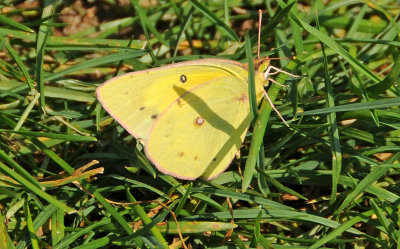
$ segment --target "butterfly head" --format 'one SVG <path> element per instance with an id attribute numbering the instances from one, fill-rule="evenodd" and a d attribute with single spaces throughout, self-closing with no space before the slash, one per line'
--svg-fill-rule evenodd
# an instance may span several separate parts
<path id="1" fill-rule="evenodd" d="M 264 72 L 270 65 L 270 60 L 272 60 L 268 57 L 263 57 L 265 58 L 259 58 L 254 60 L 255 67 L 256 71 L 260 72 Z"/>
<path id="2" fill-rule="evenodd" d="M 267 57 L 262 60 L 258 70 L 260 71 L 258 72 L 262 72 L 264 76 L 264 78 L 265 80 L 267 75 L 264 74 L 267 71 L 269 71 L 269 68 L 271 64 L 270 65 L 270 61 L 271 61 L 269 57 Z"/>
<path id="3" fill-rule="evenodd" d="M 296 57 L 294 56 L 290 57 L 278 58 L 269 58 L 268 56 L 264 58 L 260 58 L 255 60 L 255 64 L 257 71 L 263 74 L 263 78 L 268 81 L 268 77 L 270 74 L 271 68 L 275 68 L 272 66 L 271 65 L 271 60 L 288 59 L 296 59 Z M 279 71 L 287 74 L 291 76 L 298 77 L 297 75 L 293 75 L 281 70 Z M 276 71 L 276 68 L 275 69 Z"/>
<path id="4" fill-rule="evenodd" d="M 270 70 L 267 69 L 270 67 L 270 63 L 271 59 L 269 57 L 265 57 L 263 58 L 259 58 L 254 60 L 254 63 L 256 71 L 260 76 L 263 80 L 265 82 L 264 85 L 265 87 L 268 83 L 267 78 L 265 73 Z"/>

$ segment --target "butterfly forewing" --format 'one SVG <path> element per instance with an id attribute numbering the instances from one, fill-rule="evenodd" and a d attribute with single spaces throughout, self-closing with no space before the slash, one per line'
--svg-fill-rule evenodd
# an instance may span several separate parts
<path id="1" fill-rule="evenodd" d="M 124 127 L 129 133 L 142 140 L 146 140 L 150 129 L 161 113 L 174 101 L 187 91 L 194 87 L 214 79 L 233 75 L 231 71 L 220 65 L 225 65 L 232 67 L 241 68 L 243 65 L 234 61 L 205 59 L 190 62 L 178 63 L 171 65 L 158 68 L 129 73 L 113 78 L 101 85 L 97 90 L 97 96 L 99 100 L 108 113 Z M 190 80 L 187 79 L 190 74 Z"/>

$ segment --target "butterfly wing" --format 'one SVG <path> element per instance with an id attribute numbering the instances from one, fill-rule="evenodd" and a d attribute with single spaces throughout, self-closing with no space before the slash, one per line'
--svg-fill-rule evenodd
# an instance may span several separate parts
<path id="1" fill-rule="evenodd" d="M 216 78 L 231 76 L 235 73 L 238 78 L 247 78 L 247 72 L 244 68 L 244 65 L 235 61 L 219 59 L 205 59 L 179 63 L 161 67 L 125 74 L 111 79 L 98 87 L 96 93 L 99 100 L 107 112 L 116 120 L 131 134 L 142 141 L 146 140 L 150 130 L 160 114 L 174 101 L 186 92 L 195 87 Z"/>
<path id="2" fill-rule="evenodd" d="M 144 144 L 147 156 L 160 171 L 184 179 L 193 179 L 200 177 L 210 179 L 215 177 L 226 169 L 241 146 L 250 121 L 248 97 L 247 68 L 242 64 L 231 60 L 213 59 L 204 59 L 187 62 L 126 74 L 109 80 L 99 87 L 96 92 L 99 100 L 103 106 L 126 130 L 137 138 Z M 262 74 L 256 74 L 256 89 L 258 102 L 262 99 L 263 81 Z"/>
<path id="3" fill-rule="evenodd" d="M 175 101 L 162 113 L 154 124 L 145 147 L 147 156 L 160 171 L 178 178 L 187 179 L 194 179 L 200 176 L 207 179 L 215 178 L 227 168 L 241 146 L 250 123 L 249 103 L 247 82 L 232 75 L 213 79 L 187 92 L 180 98 Z M 176 87 L 177 92 L 182 90 Z"/>

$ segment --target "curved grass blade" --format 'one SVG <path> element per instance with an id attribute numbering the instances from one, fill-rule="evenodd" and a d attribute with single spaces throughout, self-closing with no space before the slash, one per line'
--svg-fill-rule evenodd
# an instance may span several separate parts
<path id="1" fill-rule="evenodd" d="M 16 172 L 12 170 L 6 165 L 1 162 L 0 163 L 0 169 L 8 175 L 23 185 L 27 190 L 32 192 L 36 194 L 50 203 L 68 213 L 74 213 L 77 211 L 76 210 L 68 206 L 62 202 L 56 199 L 42 190 L 32 183 Z"/>
<path id="2" fill-rule="evenodd" d="M 376 75 L 368 68 L 358 60 L 355 58 L 339 44 L 331 38 L 326 34 L 313 27 L 307 23 L 301 20 L 302 19 L 295 14 L 292 10 L 289 15 L 301 26 L 312 35 L 319 39 L 323 43 L 331 48 L 338 54 L 345 59 L 348 63 L 354 67 L 354 69 L 366 75 L 371 80 L 375 82 L 380 83 L 381 79 Z M 283 8 L 287 6 L 282 0 L 277 0 L 278 4 Z"/>
<path id="3" fill-rule="evenodd" d="M 147 53 L 147 51 L 145 50 L 136 50 L 132 51 L 127 51 L 123 52 L 115 53 L 97 58 L 82 62 L 65 70 L 52 74 L 51 75 L 44 78 L 45 81 L 48 81 L 53 80 L 59 78 L 64 75 L 83 69 L 97 66 L 128 59 L 139 57 Z"/>
<path id="4" fill-rule="evenodd" d="M 336 113 L 331 113 L 327 115 L 329 137 L 332 159 L 332 184 L 331 197 L 329 203 L 330 206 L 333 206 L 336 200 L 337 191 L 342 165 L 342 157 L 340 141 L 338 126 L 337 121 Z M 329 70 L 327 57 L 325 51 L 325 46 L 321 41 L 321 47 L 323 55 L 324 74 L 324 78 L 326 93 L 326 103 L 328 107 L 335 107 L 335 101 L 334 99 L 332 83 L 330 79 L 330 75 Z M 317 24 L 319 28 L 319 23 L 317 18 Z"/>
<path id="5" fill-rule="evenodd" d="M 250 147 L 249 151 L 249 155 L 246 161 L 245 168 L 255 168 L 255 167 L 262 142 L 263 142 L 265 132 L 268 121 L 272 108 L 268 101 L 264 100 L 262 104 L 260 109 L 260 113 L 257 118 L 254 124 L 254 129 Z M 288 63 L 284 71 L 291 71 L 303 60 L 304 56 L 299 55 L 296 60 L 293 60 Z M 277 96 L 279 92 L 280 86 L 277 84 L 272 84 L 268 94 L 271 100 L 274 101 Z M 276 81 L 282 84 L 288 77 L 288 75 L 280 73 L 277 78 L 276 76 Z M 242 186 L 242 192 L 245 192 L 250 185 L 251 179 L 244 179 Z"/>
<path id="6" fill-rule="evenodd" d="M 26 81 L 27 85 L 28 84 L 31 91 L 35 90 L 34 83 L 34 81 L 32 80 L 26 67 L 23 63 L 20 57 L 17 53 L 12 47 L 6 39 L 5 45 L 8 51 L 17 64 L 25 79 L 21 79 L 21 81 Z"/>
<path id="7" fill-rule="evenodd" d="M 400 106 L 400 97 L 395 97 L 397 98 L 389 98 L 371 101 L 369 102 L 355 103 L 336 106 L 307 111 L 304 112 L 303 115 L 312 115 L 325 114 L 333 112 L 357 111 L 364 110 L 375 109 L 392 107 L 396 106 Z"/>
<path id="8" fill-rule="evenodd" d="M 373 210 L 370 210 L 365 212 L 358 215 L 344 223 L 331 232 L 327 234 L 320 239 L 315 243 L 309 247 L 307 248 L 315 249 L 319 248 L 330 241 L 337 237 L 341 236 L 343 232 L 350 228 L 357 223 L 367 219 L 373 214 Z M 372 240 L 373 240 L 378 244 L 382 246 L 378 239 L 370 237 L 368 238 Z"/>
<path id="9" fill-rule="evenodd" d="M 193 6 L 202 13 L 214 23 L 218 26 L 216 27 L 219 28 L 223 30 L 229 37 L 235 41 L 239 41 L 240 40 L 236 33 L 226 24 L 212 12 L 208 9 L 202 4 L 196 0 L 190 0 L 190 1 L 192 5 Z"/>
<path id="10" fill-rule="evenodd" d="M 47 24 L 51 24 L 53 20 L 52 18 L 45 20 L 39 27 L 39 32 L 37 33 L 36 48 L 37 55 L 36 60 L 35 76 L 35 80 L 38 84 L 38 91 L 40 94 L 40 100 L 39 104 L 42 112 L 45 113 L 45 109 L 44 76 L 43 66 L 44 60 L 44 53 L 46 45 L 50 31 L 50 26 Z M 47 0 L 44 2 L 44 6 L 42 14 L 42 18 L 45 18 L 49 16 L 54 14 L 56 8 L 57 0 Z"/>
<path id="11" fill-rule="evenodd" d="M 33 30 L 26 26 L 11 19 L 7 17 L 3 14 L 0 14 L 0 23 L 1 23 L 7 26 L 14 27 L 14 28 L 19 29 L 26 32 L 34 33 L 34 30 Z"/>
<path id="12" fill-rule="evenodd" d="M 137 215 L 138 215 L 145 225 L 151 224 L 153 222 L 147 215 L 147 214 L 139 203 L 133 205 L 133 209 L 134 209 Z M 169 249 L 169 248 L 168 244 L 163 236 L 159 230 L 156 226 L 152 226 L 150 229 L 151 234 L 152 234 L 165 249 Z M 126 192 L 128 199 L 132 202 L 137 202 L 136 200 L 130 192 L 128 188 Z"/>
<path id="13" fill-rule="evenodd" d="M 345 209 L 349 204 L 355 200 L 357 196 L 363 192 L 368 187 L 385 175 L 387 171 L 393 168 L 398 169 L 400 168 L 400 164 L 391 164 L 389 165 L 380 165 L 372 169 L 371 172 L 358 183 L 353 191 L 348 194 L 342 204 L 335 210 L 334 215 L 337 215 Z"/>

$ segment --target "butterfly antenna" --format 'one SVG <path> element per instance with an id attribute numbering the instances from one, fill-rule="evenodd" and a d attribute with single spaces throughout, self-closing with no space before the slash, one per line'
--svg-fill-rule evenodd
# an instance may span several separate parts
<path id="1" fill-rule="evenodd" d="M 258 11 L 259 12 L 259 16 L 258 31 L 258 60 L 260 57 L 260 46 L 261 32 L 261 28 L 262 16 L 262 12 L 260 8 Z"/>
<path id="2" fill-rule="evenodd" d="M 298 75 L 294 75 L 289 73 L 285 71 L 269 65 L 264 75 L 267 80 L 277 84 L 281 86 L 283 86 L 283 85 L 268 77 L 269 75 L 273 75 L 279 73 L 284 73 L 293 77 L 299 77 Z M 264 88 L 263 90 L 264 94 L 270 105 L 287 127 L 289 127 L 289 125 L 275 106 L 269 96 L 265 90 Z M 258 32 L 258 49 L 257 54 L 259 60 L 260 58 L 260 50 L 261 44 L 260 46 L 261 34 L 262 13 L 261 9 L 258 10 L 259 15 Z M 268 60 L 273 59 L 283 59 L 281 58 L 268 58 Z M 269 72 L 273 69 L 277 71 L 274 72 Z M 296 57 L 289 57 L 293 59 Z"/>

